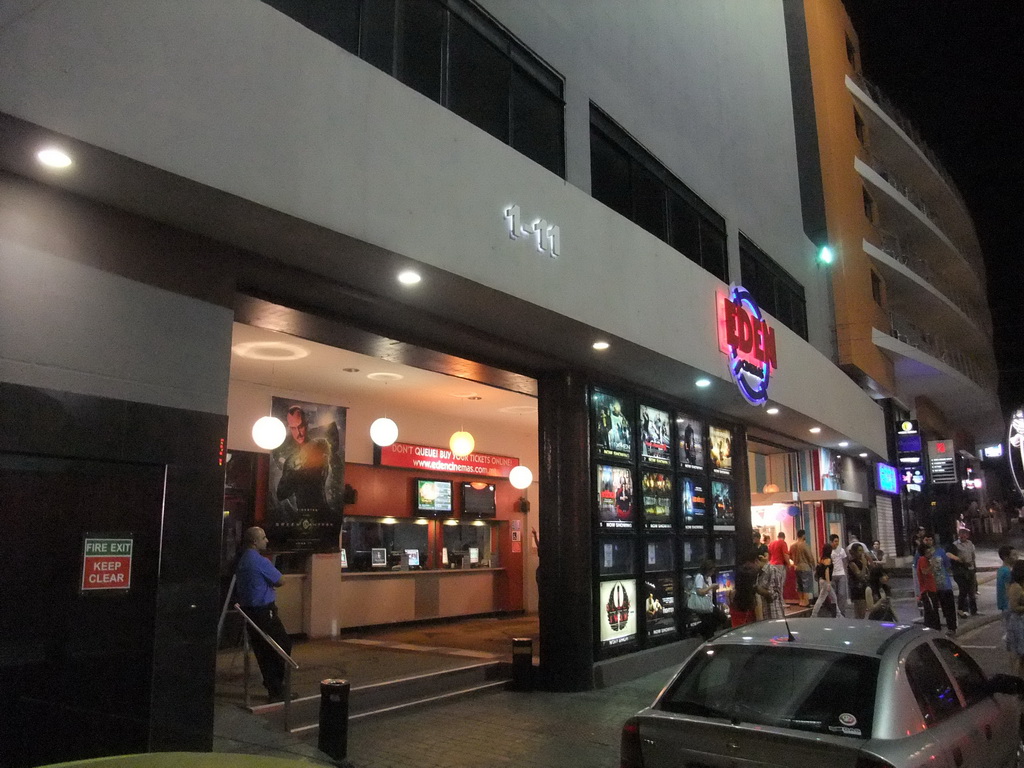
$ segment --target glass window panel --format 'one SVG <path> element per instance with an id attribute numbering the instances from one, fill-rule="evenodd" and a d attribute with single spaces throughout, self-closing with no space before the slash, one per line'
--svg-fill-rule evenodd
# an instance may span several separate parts
<path id="1" fill-rule="evenodd" d="M 448 106 L 453 111 L 507 144 L 509 138 L 510 63 L 507 57 L 495 48 L 459 18 L 452 16 L 450 22 L 449 68 L 448 81 Z"/>
<path id="2" fill-rule="evenodd" d="M 728 261 L 725 235 L 705 220 L 701 218 L 701 262 L 704 268 L 723 281 L 728 283 Z"/>
<path id="3" fill-rule="evenodd" d="M 700 266 L 701 262 L 700 235 L 700 220 L 697 212 L 678 195 L 669 192 L 670 213 L 669 226 L 670 245 Z"/>
<path id="4" fill-rule="evenodd" d="M 630 201 L 629 162 L 627 156 L 602 133 L 592 128 L 591 133 L 591 158 L 592 196 L 622 215 L 631 218 L 632 214 L 632 206 Z"/>
<path id="5" fill-rule="evenodd" d="M 401 565 L 403 552 L 408 549 L 417 549 L 420 567 L 424 569 L 427 565 L 428 543 L 428 526 L 416 524 L 413 520 L 401 520 L 394 524 L 384 524 L 379 519 L 369 518 L 362 521 L 350 516 L 342 525 L 342 539 L 349 571 L 365 571 L 390 569 Z M 383 548 L 386 552 L 386 562 L 384 568 L 373 568 L 371 562 L 372 550 Z"/>
<path id="6" fill-rule="evenodd" d="M 564 177 L 564 109 L 561 101 L 543 89 L 525 73 L 513 68 L 512 81 L 512 147 L 557 175 Z"/>
<path id="7" fill-rule="evenodd" d="M 440 525 L 442 546 L 447 549 L 449 568 L 482 567 L 489 567 L 494 565 L 491 549 L 492 526 L 488 524 L 476 525 L 469 523 L 460 523 L 456 525 Z"/>
<path id="8" fill-rule="evenodd" d="M 967 706 L 971 706 L 987 698 L 989 694 L 984 674 L 976 662 L 964 651 L 952 642 L 945 639 L 937 639 L 935 643 L 936 650 L 941 659 L 945 662 L 959 686 Z"/>
<path id="9" fill-rule="evenodd" d="M 397 77 L 404 83 L 436 102 L 441 102 L 441 77 L 444 48 L 444 10 L 432 0 L 399 0 L 398 15 Z"/>
<path id="10" fill-rule="evenodd" d="M 961 704 L 951 681 L 935 655 L 927 645 L 920 645 L 912 650 L 907 656 L 905 668 L 910 686 L 918 703 L 926 725 L 931 727 L 961 710 Z"/>
<path id="11" fill-rule="evenodd" d="M 644 555 L 645 571 L 649 573 L 674 570 L 674 553 L 671 539 L 649 539 L 644 542 Z"/>
<path id="12" fill-rule="evenodd" d="M 335 0 L 328 3 L 321 0 L 263 0 L 268 4 L 309 29 L 352 53 L 358 53 L 359 17 L 359 0 Z"/>
<path id="13" fill-rule="evenodd" d="M 360 57 L 369 63 L 389 74 L 393 74 L 394 65 L 395 25 L 395 0 L 363 0 L 363 8 L 360 20 Z"/>
<path id="14" fill-rule="evenodd" d="M 682 538 L 683 561 L 682 566 L 685 568 L 699 567 L 702 562 L 706 559 L 707 553 L 707 547 L 705 537 L 691 537 L 687 536 Z"/>
<path id="15" fill-rule="evenodd" d="M 667 241 L 666 216 L 666 190 L 664 184 L 652 173 L 640 164 L 633 162 L 631 166 L 631 170 L 633 213 L 632 220 L 657 237 Z"/>

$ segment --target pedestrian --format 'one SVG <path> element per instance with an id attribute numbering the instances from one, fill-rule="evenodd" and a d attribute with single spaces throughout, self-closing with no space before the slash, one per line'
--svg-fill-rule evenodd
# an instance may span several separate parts
<path id="1" fill-rule="evenodd" d="M 270 637 L 286 654 L 291 654 L 292 644 L 287 632 L 280 619 L 275 600 L 275 588 L 282 586 L 283 576 L 261 553 L 267 548 L 267 536 L 262 528 L 255 526 L 246 530 L 243 540 L 246 546 L 240 557 L 236 571 L 236 596 L 243 611 L 263 633 Z M 253 632 L 251 636 L 252 647 L 268 693 L 268 701 L 283 701 L 286 662 L 259 632 Z"/>
<path id="2" fill-rule="evenodd" d="M 769 544 L 769 565 L 779 571 L 782 582 L 785 583 L 787 569 L 790 561 L 789 548 L 786 542 L 786 533 L 780 530 L 776 539 Z"/>
<path id="3" fill-rule="evenodd" d="M 870 598 L 868 608 L 867 619 L 878 621 L 894 622 L 898 620 L 893 607 L 891 589 L 888 584 L 889 575 L 882 566 L 876 565 L 871 568 L 869 580 L 869 586 L 865 597 Z"/>
<path id="4" fill-rule="evenodd" d="M 756 621 L 756 582 L 760 569 L 757 563 L 757 551 L 752 549 L 744 554 L 737 569 L 735 587 L 730 608 L 730 617 L 732 626 L 736 627 Z"/>
<path id="5" fill-rule="evenodd" d="M 998 554 L 1002 562 L 996 573 L 996 603 L 1004 625 L 1004 637 L 1007 631 L 1008 609 L 1009 605 L 1007 594 L 1009 585 L 1011 581 L 1012 567 L 1017 558 L 1014 548 L 1009 545 L 1003 545 L 998 549 Z M 1016 662 L 1016 655 L 1011 660 L 1011 670 Z"/>
<path id="6" fill-rule="evenodd" d="M 1013 659 L 1012 673 L 1019 676 L 1024 675 L 1024 560 L 1017 560 L 1012 567 L 1009 587 L 1007 591 L 1007 598 L 1008 606 L 1006 624 L 1006 649 L 1010 652 Z"/>
<path id="7" fill-rule="evenodd" d="M 832 585 L 832 562 L 831 557 L 832 549 L 830 544 L 825 544 L 814 573 L 818 583 L 819 592 L 811 613 L 811 617 L 817 617 L 824 611 L 829 615 L 844 616 L 839 610 L 835 594 Z"/>
<path id="8" fill-rule="evenodd" d="M 886 554 L 882 548 L 879 540 L 874 540 L 872 546 L 870 553 L 871 557 L 878 563 L 884 563 L 886 558 Z"/>
<path id="9" fill-rule="evenodd" d="M 949 634 L 955 634 L 957 627 L 957 617 L 955 599 L 953 587 L 951 558 L 934 535 L 926 533 L 925 542 L 932 550 L 932 568 L 935 579 L 938 603 L 946 623 Z"/>
<path id="10" fill-rule="evenodd" d="M 764 556 L 767 560 L 768 554 L 768 548 L 767 543 L 762 543 L 760 531 L 755 527 L 752 532 L 754 549 L 758 557 Z"/>
<path id="11" fill-rule="evenodd" d="M 715 602 L 715 592 L 717 585 L 715 578 L 715 566 L 713 560 L 706 559 L 702 562 L 699 572 L 694 576 L 693 588 L 687 600 L 687 607 L 699 616 L 700 622 L 698 630 L 704 640 L 709 640 L 716 632 L 729 626 L 730 622 L 721 608 Z"/>
<path id="12" fill-rule="evenodd" d="M 970 539 L 971 532 L 969 528 L 961 528 L 958 532 L 958 540 L 953 543 L 953 548 L 956 558 L 953 562 L 953 575 L 958 588 L 958 610 L 961 617 L 978 615 L 977 601 L 976 550 L 974 543 Z"/>
<path id="13" fill-rule="evenodd" d="M 831 556 L 832 564 L 832 586 L 835 593 L 839 613 L 843 616 L 847 615 L 849 591 L 846 564 L 848 557 L 847 551 L 840 545 L 840 537 L 834 533 L 830 538 L 832 550 Z"/>
<path id="14" fill-rule="evenodd" d="M 846 565 L 848 573 L 848 579 L 850 595 L 854 608 L 854 617 L 858 619 L 864 619 L 867 613 L 866 592 L 869 587 L 869 562 L 864 545 L 859 542 L 854 542 L 850 547 L 848 559 Z"/>
<path id="15" fill-rule="evenodd" d="M 922 544 L 926 532 L 924 526 L 919 526 L 912 539 L 910 551 L 916 562 L 917 554 Z M 917 567 L 912 568 L 914 594 L 917 601 L 917 606 L 919 610 L 922 608 L 921 601 Z"/>
<path id="16" fill-rule="evenodd" d="M 764 564 L 761 569 L 755 587 L 756 592 L 762 599 L 763 619 L 780 619 L 785 617 L 785 610 L 783 600 L 783 593 L 785 578 L 785 569 L 778 569 L 769 564 Z"/>
<path id="17" fill-rule="evenodd" d="M 813 593 L 814 571 L 816 564 L 810 547 L 806 541 L 806 529 L 798 529 L 797 538 L 789 550 L 789 555 L 795 569 L 799 605 L 805 607 L 809 606 L 811 597 Z"/>
<path id="18" fill-rule="evenodd" d="M 927 537 L 918 548 L 917 559 L 915 568 L 923 612 L 923 626 L 936 630 L 941 630 L 936 582 L 932 564 L 933 549 L 927 542 Z"/>

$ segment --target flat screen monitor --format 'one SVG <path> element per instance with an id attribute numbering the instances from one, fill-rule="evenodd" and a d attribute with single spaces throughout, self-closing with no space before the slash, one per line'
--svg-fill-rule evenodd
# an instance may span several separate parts
<path id="1" fill-rule="evenodd" d="M 371 567 L 376 568 L 387 568 L 387 549 L 382 547 L 380 548 L 371 548 Z"/>
<path id="2" fill-rule="evenodd" d="M 419 515 L 426 515 L 449 514 L 453 511 L 452 501 L 453 481 L 424 478 L 416 478 L 415 486 L 414 512 Z"/>
<path id="3" fill-rule="evenodd" d="M 462 482 L 461 487 L 462 501 L 463 507 L 462 512 L 463 516 L 474 517 L 495 517 L 496 513 L 495 485 L 491 483 L 477 482 Z"/>
<path id="4" fill-rule="evenodd" d="M 471 565 L 479 564 L 479 548 L 474 547 L 470 547 L 468 550 L 469 561 Z"/>
<path id="5" fill-rule="evenodd" d="M 897 471 L 894 466 L 880 462 L 876 464 L 876 471 L 877 489 L 882 492 L 895 495 L 899 493 L 899 479 Z"/>
<path id="6" fill-rule="evenodd" d="M 407 557 L 409 567 L 419 567 L 420 563 L 419 553 L 419 549 L 407 549 L 403 551 Z"/>

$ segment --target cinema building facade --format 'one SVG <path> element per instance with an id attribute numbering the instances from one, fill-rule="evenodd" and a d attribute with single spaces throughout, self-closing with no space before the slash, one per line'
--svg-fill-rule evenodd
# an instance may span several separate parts
<path id="1" fill-rule="evenodd" d="M 805 154 L 812 118 L 800 4 L 694 4 L 581 17 L 574 2 L 337 2 L 186 1 L 168 4 L 50 2 L 4 19 L 0 65 L 0 393 L 4 563 L 20 575 L 0 598 L 11 717 L 0 726 L 0 761 L 18 765 L 99 753 L 211 747 L 213 674 L 225 555 L 245 523 L 262 522 L 296 567 L 281 599 L 290 606 L 289 628 L 315 638 L 361 625 L 486 613 L 539 612 L 541 681 L 552 690 L 586 689 L 689 636 L 681 594 L 703 558 L 728 571 L 749 541 L 749 528 L 845 532 L 844 504 L 870 520 L 870 464 L 886 452 L 881 410 L 836 364 L 828 270 L 816 261 L 824 228 L 815 151 Z M 275 454 L 253 443 L 252 423 L 290 403 L 303 403 L 312 433 L 338 455 L 344 470 L 326 499 L 337 515 L 273 518 Z M 369 425 L 385 414 L 399 426 L 398 443 L 374 447 Z M 464 463 L 446 453 L 452 431 L 473 433 L 477 446 Z M 443 507 L 424 511 L 419 481 L 440 485 Z M 533 470 L 532 485 L 513 490 L 507 476 L 519 463 Z M 71 161 L 60 169 L 38 162 L 43 149 L 58 149 Z M 131 585 L 90 575 L 130 567 Z M 248 467 L 236 487 L 226 467 L 241 457 Z M 438 463 L 402 464 L 418 450 Z M 330 413 L 330 429 L 308 417 Z"/>

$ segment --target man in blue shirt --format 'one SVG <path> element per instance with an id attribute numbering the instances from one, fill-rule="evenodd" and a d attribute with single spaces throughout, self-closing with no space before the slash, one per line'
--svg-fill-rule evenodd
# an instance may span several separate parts
<path id="1" fill-rule="evenodd" d="M 950 556 L 933 535 L 927 533 L 923 543 L 931 549 L 930 562 L 936 582 L 938 602 L 946 622 L 948 634 L 955 634 L 957 627 L 957 615 L 955 597 L 953 591 L 952 566 L 951 559 L 960 560 L 955 556 Z"/>
<path id="2" fill-rule="evenodd" d="M 262 528 L 254 526 L 246 530 L 244 537 L 245 548 L 240 557 L 236 571 L 236 581 L 235 590 L 238 603 L 255 624 L 290 655 L 292 648 L 291 641 L 280 619 L 275 600 L 275 588 L 282 585 L 282 575 L 261 552 L 267 548 L 267 536 Z M 257 632 L 249 632 L 253 649 L 271 702 L 284 700 L 285 661 Z"/>

